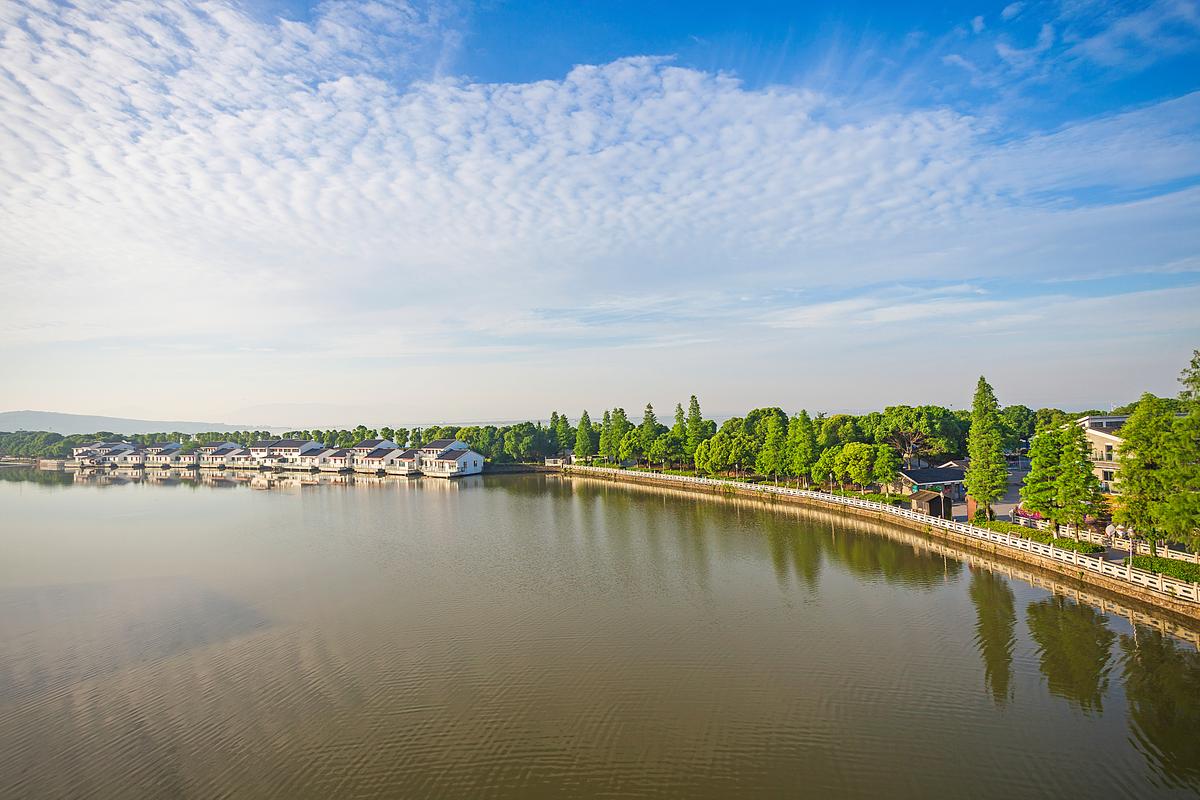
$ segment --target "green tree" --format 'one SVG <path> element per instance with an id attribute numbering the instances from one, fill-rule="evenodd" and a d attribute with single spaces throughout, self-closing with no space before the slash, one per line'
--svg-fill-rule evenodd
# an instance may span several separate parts
<path id="1" fill-rule="evenodd" d="M 851 442 L 842 447 L 835 461 L 835 471 L 840 477 L 849 479 L 853 483 L 858 485 L 863 492 L 867 486 L 872 480 L 876 453 L 875 446 L 860 442 Z"/>
<path id="2" fill-rule="evenodd" d="M 811 475 L 815 483 L 819 484 L 829 479 L 836 471 L 836 466 L 841 446 L 828 448 L 822 451 L 811 469 Z"/>
<path id="3" fill-rule="evenodd" d="M 956 420 L 948 409 L 937 406 L 887 406 L 874 430 L 873 441 L 891 444 L 902 456 L 906 466 L 913 467 L 913 462 L 937 455 L 947 455 L 958 450 L 957 444 L 960 438 L 959 427 Z"/>
<path id="4" fill-rule="evenodd" d="M 638 463 L 644 453 L 642 446 L 642 441 L 639 430 L 635 428 L 630 428 L 621 439 L 619 446 L 619 457 L 621 462 L 633 461 Z"/>
<path id="5" fill-rule="evenodd" d="M 892 486 L 899 475 L 900 459 L 894 448 L 887 444 L 877 444 L 875 448 L 875 456 L 872 469 L 872 478 L 874 482 L 885 488 L 885 492 L 890 494 Z"/>
<path id="6" fill-rule="evenodd" d="M 595 453 L 591 436 L 592 425 L 587 411 L 585 409 L 581 415 L 576 432 L 576 437 L 574 445 L 574 454 L 576 458 L 590 460 Z"/>
<path id="7" fill-rule="evenodd" d="M 1060 462 L 1056 485 L 1058 511 L 1062 522 L 1078 530 L 1082 528 L 1087 516 L 1099 514 L 1103 500 L 1099 481 L 1095 475 L 1090 458 L 1091 448 L 1083 428 L 1078 425 L 1067 425 L 1061 438 Z"/>
<path id="8" fill-rule="evenodd" d="M 611 449 L 611 460 L 616 461 L 623 460 L 620 454 L 621 445 L 627 434 L 633 427 L 623 408 L 617 407 L 612 410 L 610 435 Z"/>
<path id="9" fill-rule="evenodd" d="M 681 404 L 677 404 L 674 413 L 674 423 L 670 431 L 682 440 L 686 437 L 686 417 Z"/>
<path id="10" fill-rule="evenodd" d="M 1169 404 L 1147 392 L 1142 397 L 1121 430 L 1122 441 L 1118 448 L 1120 501 L 1114 512 L 1114 519 L 1128 527 L 1140 537 L 1152 538 L 1159 527 L 1163 506 L 1169 495 L 1164 458 L 1169 449 L 1175 418 Z"/>
<path id="11" fill-rule="evenodd" d="M 566 415 L 558 415 L 557 422 L 553 429 L 558 452 L 565 452 L 571 449 L 576 443 L 576 433 L 572 428 Z"/>
<path id="12" fill-rule="evenodd" d="M 660 427 L 655 414 L 652 404 L 647 403 L 644 410 L 643 419 L 638 428 L 639 432 L 641 452 L 645 453 L 649 451 L 650 447 L 660 432 Z"/>
<path id="13" fill-rule="evenodd" d="M 787 437 L 787 471 L 792 475 L 803 478 L 806 484 L 817 456 L 816 438 L 813 423 L 806 410 L 802 410 L 789 421 Z"/>
<path id="14" fill-rule="evenodd" d="M 598 454 L 606 461 L 610 461 L 614 460 L 613 453 L 614 449 L 612 438 L 612 421 L 610 411 L 605 409 L 602 420 L 598 449 Z"/>
<path id="15" fill-rule="evenodd" d="M 1004 495 L 1007 487 L 1007 467 L 1004 459 L 1002 433 L 1000 426 L 999 406 L 992 388 L 982 375 L 978 381 L 972 407 L 970 431 L 968 437 L 968 450 L 970 461 L 964 482 L 967 492 L 981 507 L 988 519 L 992 519 L 992 504 Z"/>
<path id="16" fill-rule="evenodd" d="M 1194 351 L 1193 358 L 1180 377 L 1182 388 L 1180 395 L 1184 416 L 1174 419 L 1170 433 L 1166 436 L 1163 457 L 1163 481 L 1168 489 L 1167 496 L 1156 514 L 1159 524 L 1168 537 L 1187 544 L 1191 550 L 1200 550 L 1200 351 Z"/>
<path id="17" fill-rule="evenodd" d="M 1062 455 L 1062 428 L 1047 428 L 1036 434 L 1030 444 L 1030 469 L 1025 478 L 1021 490 L 1021 504 L 1023 509 L 1036 513 L 1048 520 L 1054 521 L 1058 519 L 1058 478 Z"/>
<path id="18" fill-rule="evenodd" d="M 695 395 L 691 395 L 689 402 L 689 407 L 685 426 L 686 430 L 685 447 L 688 458 L 692 457 L 700 443 L 712 436 L 713 432 L 709 430 L 709 425 L 703 417 L 699 403 Z"/>
<path id="19" fill-rule="evenodd" d="M 671 451 L 669 433 L 663 433 L 656 437 L 647 452 L 647 458 L 648 462 L 658 462 L 665 470 L 667 461 L 670 457 Z"/>
<path id="20" fill-rule="evenodd" d="M 777 415 L 770 415 L 766 420 L 766 428 L 763 446 L 759 449 L 756 459 L 756 470 L 765 475 L 772 475 L 778 484 L 778 475 L 786 469 L 787 443 L 786 423 L 781 421 Z"/>

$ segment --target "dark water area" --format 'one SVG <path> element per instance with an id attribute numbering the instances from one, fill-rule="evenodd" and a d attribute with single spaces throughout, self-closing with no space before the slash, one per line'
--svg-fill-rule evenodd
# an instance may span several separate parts
<path id="1" fill-rule="evenodd" d="M 997 797 L 1194 797 L 1200 790 L 1200 657 L 1190 641 L 928 547 L 916 536 L 823 514 L 552 475 L 475 476 L 460 480 L 169 476 L 153 481 L 131 474 L 96 477 L 0 469 L 0 797 Z"/>

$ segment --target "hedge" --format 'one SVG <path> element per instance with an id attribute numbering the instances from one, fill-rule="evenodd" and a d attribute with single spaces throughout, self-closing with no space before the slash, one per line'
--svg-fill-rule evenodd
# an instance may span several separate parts
<path id="1" fill-rule="evenodd" d="M 1200 583 L 1200 565 L 1175 559 L 1149 556 L 1136 556 L 1132 559 L 1134 567 L 1192 583 Z"/>

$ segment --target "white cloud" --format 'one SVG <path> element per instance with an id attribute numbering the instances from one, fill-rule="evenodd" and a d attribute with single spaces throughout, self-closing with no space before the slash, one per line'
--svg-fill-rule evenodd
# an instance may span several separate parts
<path id="1" fill-rule="evenodd" d="M 1024 3 L 1018 2 L 1013 2 L 1004 7 L 1004 8 L 1001 12 L 1001 16 L 1006 22 L 1019 16 L 1023 9 Z"/>
<path id="2" fill-rule="evenodd" d="M 982 32 L 985 27 L 984 17 L 980 16 L 975 16 L 972 20 L 971 24 L 973 32 L 977 34 Z"/>
<path id="3" fill-rule="evenodd" d="M 1134 202 L 1120 195 L 1197 175 L 1197 96 L 1015 139 L 994 121 L 944 108 L 884 111 L 844 97 L 779 87 L 751 91 L 732 78 L 641 57 L 576 68 L 560 79 L 521 84 L 483 84 L 437 77 L 454 38 L 437 13 L 401 4 L 324 4 L 312 24 L 257 22 L 222 3 L 126 1 L 42 9 L 29 2 L 0 6 L 0 303 L 0 357 L 8 366 L 36 346 L 107 347 L 109 367 L 158 348 L 207 367 L 234 352 L 239 364 L 273 365 L 287 358 L 315 359 L 325 370 L 370 371 L 372 359 L 419 365 L 438 359 L 476 364 L 502 359 L 551 359 L 556 347 L 696 347 L 744 321 L 726 299 L 731 289 L 756 299 L 778 289 L 845 288 L 891 276 L 906 280 L 1048 275 L 1083 264 L 1100 271 L 1184 259 L 1197 253 L 1195 190 Z M 938 296 L 897 307 L 863 298 L 754 318 L 780 328 L 813 328 L 842 313 L 868 327 L 1004 311 L 992 299 Z M 1082 207 L 1071 195 L 1098 185 L 1117 197 Z M 66 360 L 27 368 L 26 375 L 78 365 Z M 1033 52 L 1050 47 L 1054 34 L 1047 26 Z M 132 319 L 106 314 L 113 306 L 133 309 Z M 315 390 L 300 382 L 277 389 L 289 393 Z"/>

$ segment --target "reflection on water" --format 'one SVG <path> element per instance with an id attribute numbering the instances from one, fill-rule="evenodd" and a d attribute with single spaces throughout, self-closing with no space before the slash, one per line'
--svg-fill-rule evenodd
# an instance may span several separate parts
<path id="1" fill-rule="evenodd" d="M 1014 607 L 1014 594 L 1007 581 L 996 573 L 981 569 L 973 569 L 971 576 L 969 593 L 977 614 L 975 641 L 983 660 L 985 669 L 984 678 L 996 704 L 1002 707 L 1011 697 L 1012 662 L 1015 643 L 1016 614 Z"/>
<path id="2" fill-rule="evenodd" d="M 1138 628 L 1132 633 L 1120 637 L 1125 692 L 1129 707 L 1131 738 L 1137 747 L 1155 767 L 1153 774 L 1166 787 L 1200 787 L 1200 693 L 1200 655 L 1194 650 L 1152 629 Z"/>
<path id="3" fill-rule="evenodd" d="M 1030 604 L 1027 610 L 1027 624 L 1033 639 L 1037 642 L 1040 667 L 1051 693 L 1066 699 L 1085 711 L 1103 711 L 1103 697 L 1107 693 L 1112 647 L 1117 636 L 1109 629 L 1105 616 L 1089 606 L 1076 603 L 1061 596 L 1052 596 L 1040 602 Z"/>
<path id="4" fill-rule="evenodd" d="M 1113 608 L 1053 594 L 915 534 L 800 508 L 541 475 L 478 476 L 452 481 L 362 475 L 147 474 L 4 478 L 0 497 L 0 797 L 394 796 L 846 796 L 867 797 L 1186 796 L 1200 787 L 1200 659 L 1193 645 L 1105 612 Z"/>

